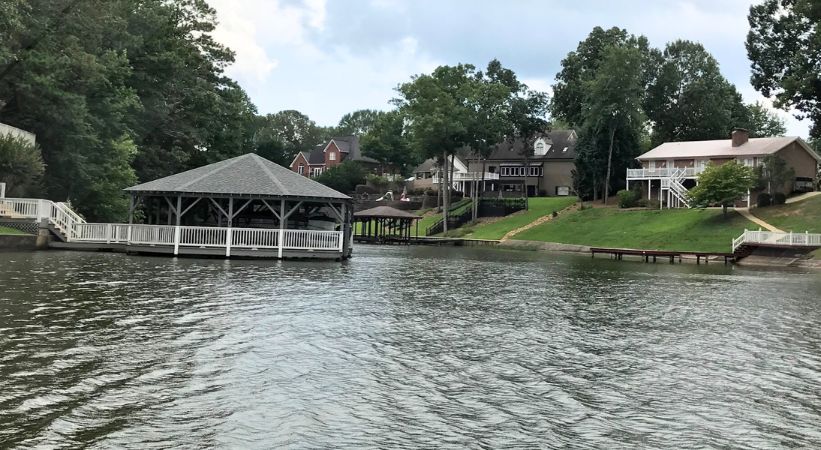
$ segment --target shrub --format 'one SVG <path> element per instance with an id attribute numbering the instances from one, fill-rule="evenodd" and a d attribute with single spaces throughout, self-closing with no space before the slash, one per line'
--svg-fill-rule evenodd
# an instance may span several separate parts
<path id="1" fill-rule="evenodd" d="M 648 199 L 644 202 L 645 206 L 649 209 L 660 209 L 661 204 L 659 200 L 655 199 Z"/>
<path id="2" fill-rule="evenodd" d="M 771 205 L 772 203 L 772 199 L 769 193 L 763 192 L 758 195 L 756 205 L 757 203 L 757 207 L 766 207 Z"/>
<path id="3" fill-rule="evenodd" d="M 14 137 L 10 135 L 0 135 L 0 182 L 7 182 L 6 196 L 11 197 L 18 197 L 35 196 L 40 192 L 40 185 L 45 169 L 40 148 L 27 142 L 23 138 Z"/>
<path id="4" fill-rule="evenodd" d="M 621 190 L 617 192 L 618 199 L 618 203 L 620 208 L 629 208 L 637 206 L 639 199 L 639 195 L 635 191 L 629 190 Z"/>
<path id="5" fill-rule="evenodd" d="M 773 196 L 772 200 L 772 204 L 776 205 L 780 205 L 785 204 L 786 200 L 786 196 L 785 194 L 780 192 L 776 192 Z"/>

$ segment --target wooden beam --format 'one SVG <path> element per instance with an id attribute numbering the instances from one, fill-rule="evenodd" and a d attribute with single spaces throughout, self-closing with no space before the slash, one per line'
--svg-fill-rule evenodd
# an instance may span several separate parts
<path id="1" fill-rule="evenodd" d="M 329 203 L 326 204 L 329 206 L 340 221 L 343 224 L 345 220 L 343 216 L 343 213 L 338 210 L 333 204 L 329 202 Z M 343 206 L 343 211 L 344 209 L 344 204 Z"/>
<path id="2" fill-rule="evenodd" d="M 238 209 L 234 211 L 232 216 L 231 219 L 233 220 L 234 216 L 235 217 L 245 208 L 254 200 L 252 199 L 250 199 Z"/>
<path id="3" fill-rule="evenodd" d="M 222 208 L 221 207 L 213 198 L 209 197 L 208 196 L 209 199 L 213 204 L 226 218 L 230 218 L 229 214 Z"/>
<path id="4" fill-rule="evenodd" d="M 287 214 L 284 215 L 284 219 L 287 220 L 291 215 L 293 213 L 301 206 L 303 202 L 301 201 L 299 201 L 294 207 L 290 209 Z M 284 199 L 283 201 L 283 207 L 284 205 Z"/>
<path id="5" fill-rule="evenodd" d="M 267 201 L 263 199 L 262 202 L 274 215 L 279 221 L 280 219 L 280 215 Z"/>
<path id="6" fill-rule="evenodd" d="M 180 216 L 182 216 L 186 213 L 201 200 L 201 196 L 200 198 L 196 198 L 192 203 L 181 212 Z"/>

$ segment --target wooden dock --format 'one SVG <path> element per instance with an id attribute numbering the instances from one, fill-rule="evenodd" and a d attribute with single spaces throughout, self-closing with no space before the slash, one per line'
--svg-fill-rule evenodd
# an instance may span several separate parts
<path id="1" fill-rule="evenodd" d="M 725 264 L 736 261 L 734 253 L 710 252 L 689 252 L 658 250 L 642 250 L 636 249 L 614 248 L 590 247 L 591 257 L 595 258 L 596 254 L 606 254 L 617 260 L 622 260 L 625 255 L 632 256 L 637 256 L 643 259 L 645 263 L 653 262 L 654 264 L 660 258 L 664 258 L 669 259 L 670 264 L 674 264 L 677 259 L 680 264 L 683 256 L 691 257 L 695 257 L 697 265 L 703 260 L 706 265 L 711 257 L 718 258 L 723 258 Z"/>

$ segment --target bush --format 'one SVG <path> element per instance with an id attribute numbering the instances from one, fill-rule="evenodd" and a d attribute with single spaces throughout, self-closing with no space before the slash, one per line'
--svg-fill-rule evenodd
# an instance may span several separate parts
<path id="1" fill-rule="evenodd" d="M 649 209 L 660 209 L 661 204 L 659 200 L 655 199 L 648 199 L 644 201 L 644 205 Z"/>
<path id="2" fill-rule="evenodd" d="M 775 192 L 777 193 L 773 194 L 772 203 L 774 205 L 781 205 L 785 204 L 786 200 L 786 196 L 785 194 L 780 192 Z"/>
<path id="3" fill-rule="evenodd" d="M 350 193 L 356 190 L 358 185 L 364 183 L 365 179 L 365 173 L 359 164 L 353 161 L 346 161 L 325 171 L 314 179 L 319 182 L 331 188 L 343 193 Z"/>
<path id="4" fill-rule="evenodd" d="M 765 192 L 759 194 L 756 201 L 757 207 L 766 207 L 771 205 L 772 204 L 772 200 L 771 195 Z"/>
<path id="5" fill-rule="evenodd" d="M 618 203 L 620 208 L 629 208 L 634 207 L 638 205 L 639 197 L 638 193 L 636 191 L 628 190 L 621 190 L 617 192 L 618 199 Z"/>
<path id="6" fill-rule="evenodd" d="M 40 185 L 45 169 L 40 148 L 27 142 L 23 138 L 14 137 L 10 135 L 0 135 L 0 182 L 7 182 L 6 197 L 21 197 L 36 196 L 40 191 Z"/>

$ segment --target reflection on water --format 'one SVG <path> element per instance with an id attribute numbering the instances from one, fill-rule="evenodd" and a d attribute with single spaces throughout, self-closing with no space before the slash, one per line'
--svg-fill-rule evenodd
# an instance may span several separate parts
<path id="1" fill-rule="evenodd" d="M 576 256 L 475 249 L 357 247 L 357 256 L 347 263 L 234 261 L 127 257 L 115 254 L 54 252 L 0 254 L 0 447 L 21 446 L 161 447 L 176 446 L 264 447 L 533 446 L 591 445 L 600 447 L 821 446 L 821 273 L 749 271 L 720 265 L 700 266 L 616 262 Z"/>

